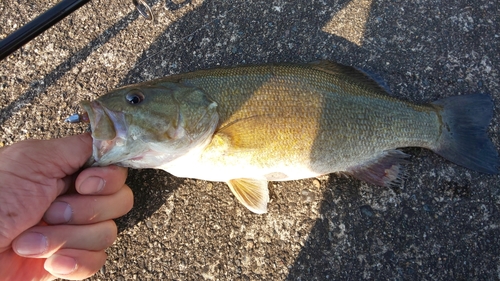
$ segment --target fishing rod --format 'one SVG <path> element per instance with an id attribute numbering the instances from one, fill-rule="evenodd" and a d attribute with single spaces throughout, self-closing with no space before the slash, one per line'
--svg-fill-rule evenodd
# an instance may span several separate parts
<path id="1" fill-rule="evenodd" d="M 0 60 L 2 60 L 24 45 L 43 32 L 54 25 L 58 22 L 90 1 L 91 0 L 63 0 L 30 22 L 20 28 L 8 36 L 0 42 Z M 133 4 L 142 16 L 149 20 L 153 20 L 153 15 L 149 6 L 144 0 L 132 0 Z"/>

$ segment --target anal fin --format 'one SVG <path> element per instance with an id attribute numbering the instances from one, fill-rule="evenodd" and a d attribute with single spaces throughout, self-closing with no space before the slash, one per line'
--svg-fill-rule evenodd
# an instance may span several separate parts
<path id="1" fill-rule="evenodd" d="M 241 203 L 251 211 L 258 214 L 263 214 L 267 212 L 267 204 L 269 201 L 269 195 L 268 184 L 267 180 L 249 179 L 243 178 L 241 179 L 232 179 L 227 182 L 232 192 Z"/>
<path id="2" fill-rule="evenodd" d="M 401 182 L 402 175 L 401 174 L 402 170 L 401 165 L 407 163 L 405 159 L 410 156 L 399 150 L 388 150 L 384 151 L 373 159 L 361 164 L 349 168 L 346 172 L 358 179 L 380 186 L 388 187 L 392 185 L 395 185 Z"/>

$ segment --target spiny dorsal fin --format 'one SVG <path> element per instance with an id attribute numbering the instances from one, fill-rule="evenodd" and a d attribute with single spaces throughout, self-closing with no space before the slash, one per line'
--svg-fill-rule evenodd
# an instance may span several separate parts
<path id="1" fill-rule="evenodd" d="M 266 180 L 248 179 L 232 179 L 227 182 L 232 192 L 241 203 L 251 211 L 258 214 L 263 214 L 267 212 L 267 204 L 269 200 L 268 182 Z"/>
<path id="2" fill-rule="evenodd" d="M 401 173 L 401 164 L 408 163 L 405 159 L 410 156 L 399 150 L 388 150 L 383 152 L 373 159 L 359 165 L 350 168 L 345 171 L 358 179 L 380 186 L 388 187 L 392 185 L 399 184 L 402 178 Z"/>
<path id="3" fill-rule="evenodd" d="M 314 69 L 322 71 L 336 76 L 340 76 L 344 79 L 349 80 L 363 86 L 372 91 L 380 93 L 387 94 L 388 90 L 382 85 L 376 81 L 376 80 L 366 73 L 360 70 L 350 66 L 347 66 L 326 60 L 323 60 L 307 64 Z"/>

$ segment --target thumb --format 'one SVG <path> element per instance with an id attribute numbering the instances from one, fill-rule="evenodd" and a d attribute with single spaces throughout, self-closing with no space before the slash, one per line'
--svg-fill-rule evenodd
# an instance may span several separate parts
<path id="1" fill-rule="evenodd" d="M 63 138 L 47 140 L 29 140 L 15 144 L 11 147 L 17 149 L 18 162 L 25 167 L 27 166 L 35 172 L 37 172 L 49 178 L 62 178 L 77 172 L 91 155 L 92 151 L 92 139 L 89 133 L 72 136 Z"/>
<path id="2" fill-rule="evenodd" d="M 13 239 L 27 229 L 38 223 L 54 199 L 65 190 L 69 184 L 67 176 L 77 172 L 91 154 L 92 146 L 92 140 L 89 134 L 84 134 L 60 139 L 46 140 L 27 140 L 0 149 L 0 252 L 8 248 Z"/>

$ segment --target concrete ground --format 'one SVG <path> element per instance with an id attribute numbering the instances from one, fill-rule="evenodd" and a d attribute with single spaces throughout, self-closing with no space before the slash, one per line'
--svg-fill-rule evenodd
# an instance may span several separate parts
<path id="1" fill-rule="evenodd" d="M 496 146 L 500 148 L 500 3 L 495 0 L 423 0 L 407 1 L 395 0 L 281 1 L 150 0 L 155 18 L 153 22 L 142 19 L 130 1 L 111 1 L 95 0 L 89 3 L 0 63 L 0 121 L 1 147 L 28 138 L 46 139 L 82 133 L 86 126 L 63 123 L 67 116 L 78 111 L 78 101 L 93 99 L 116 87 L 177 73 L 212 67 L 273 62 L 305 62 L 326 59 L 357 67 L 382 77 L 394 96 L 417 103 L 423 103 L 454 95 L 483 92 L 491 94 L 495 103 L 495 112 L 489 133 Z M 500 176 L 481 174 L 455 165 L 424 149 L 412 148 L 404 150 L 413 156 L 407 168 L 407 179 L 398 188 L 380 188 L 354 179 L 332 175 L 321 178 L 270 184 L 271 198 L 268 215 L 254 215 L 240 205 L 224 184 L 176 178 L 163 171 L 131 170 L 128 181 L 135 194 L 135 207 L 128 215 L 117 220 L 120 233 L 117 241 L 108 251 L 109 258 L 102 270 L 89 280 L 472 280 L 500 280 Z M 4 37 L 55 4 L 56 0 L 2 0 L 0 4 L 0 39 Z"/>

